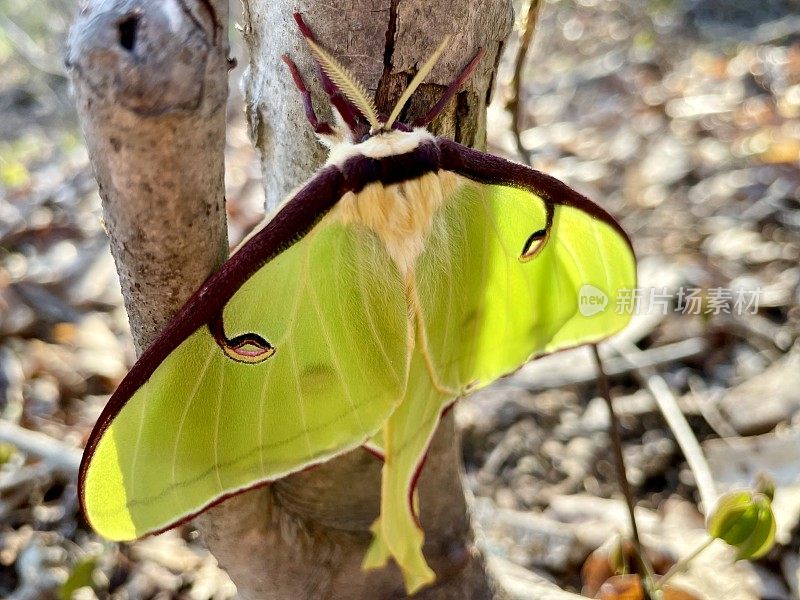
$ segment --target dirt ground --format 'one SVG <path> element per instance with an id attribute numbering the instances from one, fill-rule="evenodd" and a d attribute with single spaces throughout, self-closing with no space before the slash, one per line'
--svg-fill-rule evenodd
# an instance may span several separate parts
<path id="1" fill-rule="evenodd" d="M 716 542 L 678 582 L 698 598 L 800 598 L 800 302 L 800 1 L 724 2 L 720 0 L 556 0 L 544 3 L 522 88 L 523 144 L 532 154 L 532 165 L 566 181 L 617 215 L 633 240 L 640 263 L 640 287 L 635 293 L 634 324 L 604 352 L 621 421 L 625 455 L 645 545 L 669 562 L 692 551 L 703 539 L 702 473 L 692 466 L 658 407 L 667 401 L 685 416 L 705 455 L 716 492 L 752 484 L 759 473 L 770 473 L 776 483 L 777 544 L 762 560 L 738 563 L 724 543 Z M 48 0 L 31 4 L 0 0 L 0 596 L 16 600 L 56 598 L 234 598 L 236 589 L 203 548 L 191 526 L 134 544 L 113 544 L 96 537 L 79 516 L 74 475 L 81 448 L 101 408 L 134 359 L 118 282 L 101 221 L 100 202 L 77 124 L 60 54 L 74 7 L 72 0 Z M 609 446 L 608 419 L 588 352 L 578 349 L 542 359 L 458 404 L 466 475 L 482 546 L 506 582 L 520 582 L 516 564 L 576 593 L 586 585 L 579 572 L 590 554 L 627 528 Z M 259 164 L 247 138 L 238 86 L 233 82 L 227 154 L 227 192 L 231 242 L 238 242 L 263 215 Z M 505 109 L 517 40 L 512 39 L 502 62 L 489 119 L 489 148 L 519 160 Z"/>

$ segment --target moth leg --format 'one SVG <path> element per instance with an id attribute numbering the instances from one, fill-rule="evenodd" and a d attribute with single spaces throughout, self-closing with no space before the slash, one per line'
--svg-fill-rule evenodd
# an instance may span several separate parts
<path id="1" fill-rule="evenodd" d="M 358 108 L 345 97 L 326 73 L 319 61 L 314 58 L 323 89 L 328 96 L 331 104 L 339 113 L 343 121 L 353 135 L 353 139 L 357 139 L 369 130 L 369 126 L 365 126 L 367 119 Z M 304 21 L 301 13 L 295 12 L 293 16 L 300 32 L 303 37 L 313 42 L 317 41 L 315 35 Z"/>
<path id="2" fill-rule="evenodd" d="M 302 96 L 305 113 L 308 120 L 313 130 L 316 134 L 327 135 L 336 135 L 336 131 L 329 123 L 319 120 L 314 109 L 311 95 L 295 63 L 288 56 L 283 54 L 282 59 L 289 69 L 295 85 Z"/>
<path id="3" fill-rule="evenodd" d="M 485 48 L 480 48 L 472 59 L 455 79 L 450 84 L 438 102 L 429 110 L 427 114 L 413 121 L 412 127 L 423 127 L 428 125 L 432 120 L 434 120 L 452 98 L 459 90 L 463 84 L 472 74 L 485 53 Z"/>

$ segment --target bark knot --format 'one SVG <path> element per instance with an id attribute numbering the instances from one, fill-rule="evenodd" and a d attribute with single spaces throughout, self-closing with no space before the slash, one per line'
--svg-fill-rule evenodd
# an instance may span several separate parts
<path id="1" fill-rule="evenodd" d="M 219 25 L 214 14 L 203 0 L 91 0 L 79 16 L 70 33 L 66 63 L 78 81 L 85 84 L 95 96 L 107 102 L 120 105 L 142 116 L 157 116 L 178 111 L 194 111 L 203 103 L 207 66 L 211 55 L 217 51 Z"/>

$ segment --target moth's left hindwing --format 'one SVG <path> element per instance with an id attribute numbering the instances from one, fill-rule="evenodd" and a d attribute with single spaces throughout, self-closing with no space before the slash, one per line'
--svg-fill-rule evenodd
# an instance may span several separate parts
<path id="1" fill-rule="evenodd" d="M 416 276 L 423 320 L 434 365 L 443 385 L 457 389 L 482 387 L 538 355 L 601 340 L 621 330 L 630 319 L 630 311 L 620 310 L 622 297 L 636 286 L 635 258 L 629 242 L 609 216 L 606 220 L 586 210 L 598 207 L 571 203 L 569 196 L 546 201 L 533 190 L 500 183 L 483 183 L 459 175 L 460 185 L 435 216 L 429 241 L 417 264 Z"/>
<path id="2" fill-rule="evenodd" d="M 227 339 L 255 333 L 274 347 L 272 356 L 255 364 L 234 360 L 224 353 L 205 324 L 189 336 L 151 374 L 103 428 L 96 428 L 82 472 L 81 491 L 84 511 L 93 528 L 109 539 L 129 540 L 173 526 L 221 498 L 264 481 L 271 480 L 357 447 L 378 430 L 405 393 L 409 358 L 408 320 L 400 274 L 374 235 L 362 227 L 324 219 L 302 239 L 272 259 L 245 282 L 225 305 L 222 320 Z"/>

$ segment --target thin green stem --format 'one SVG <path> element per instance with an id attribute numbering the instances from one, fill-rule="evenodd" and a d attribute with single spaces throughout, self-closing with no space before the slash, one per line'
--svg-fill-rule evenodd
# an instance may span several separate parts
<path id="1" fill-rule="evenodd" d="M 709 547 L 716 539 L 709 537 L 707 540 L 686 557 L 677 562 L 668 570 L 666 574 L 659 579 L 657 583 L 657 587 L 663 590 L 664 585 L 675 575 L 686 570 L 690 562 Z"/>

